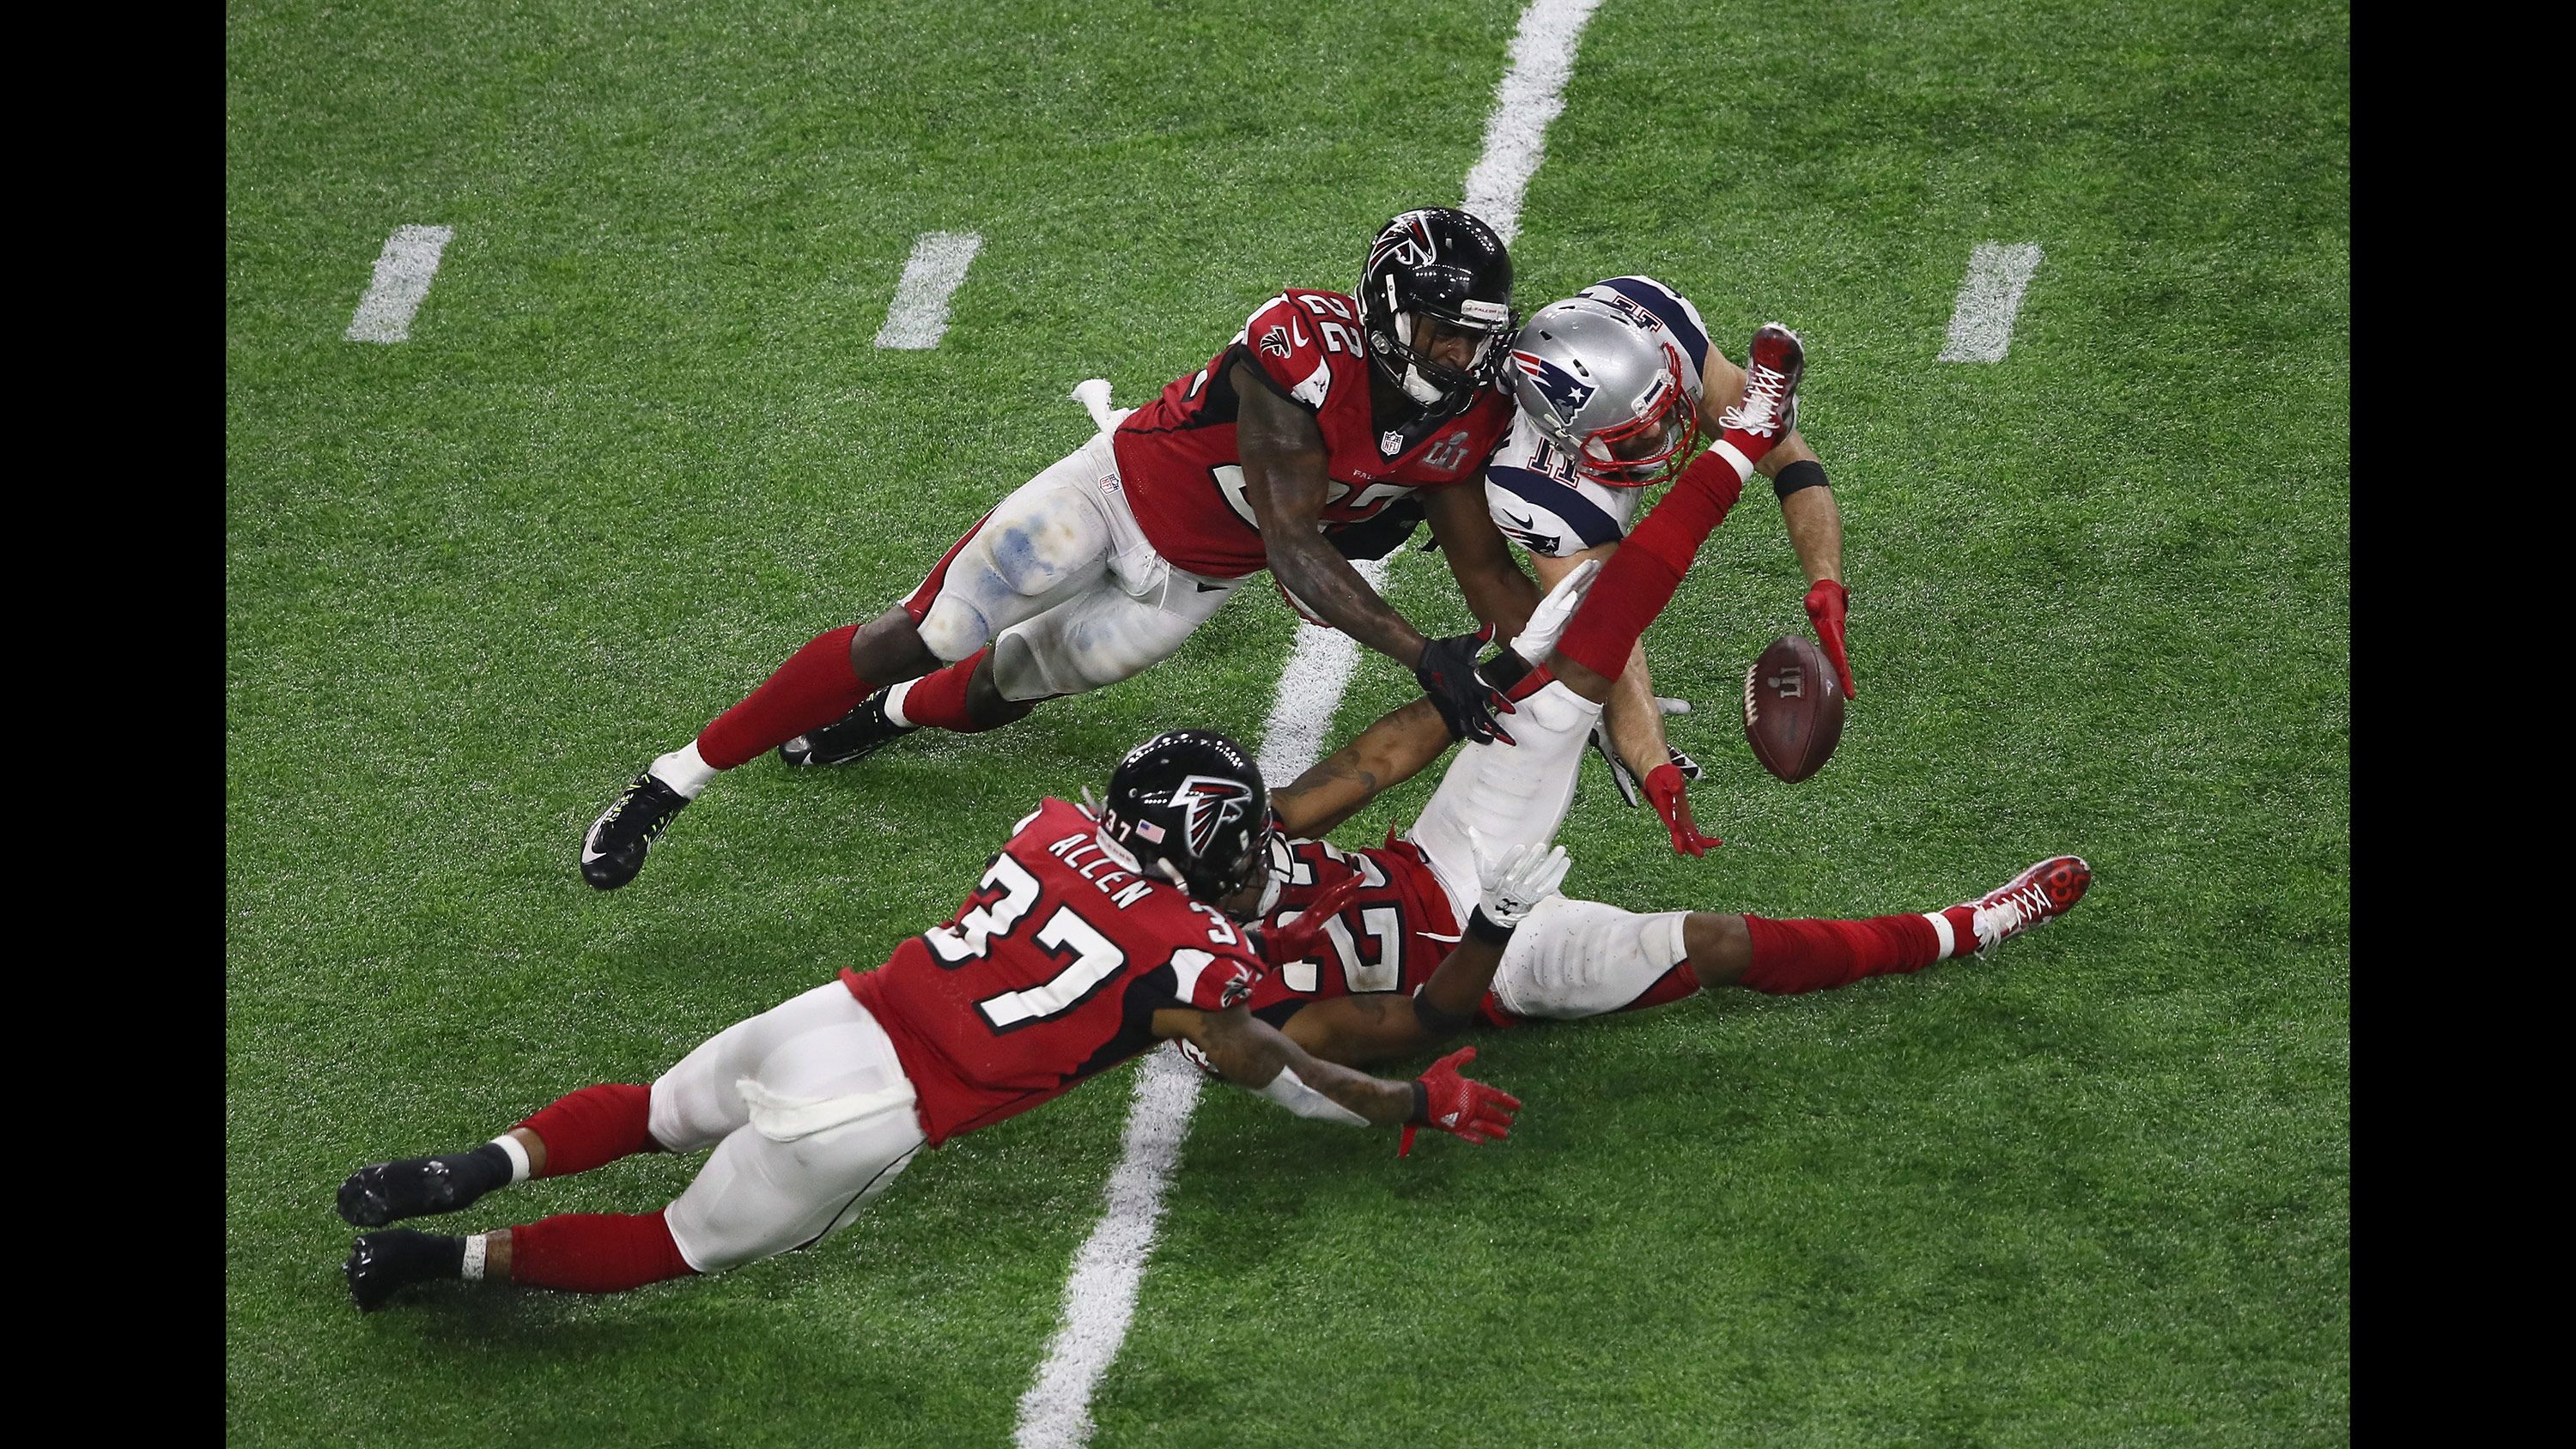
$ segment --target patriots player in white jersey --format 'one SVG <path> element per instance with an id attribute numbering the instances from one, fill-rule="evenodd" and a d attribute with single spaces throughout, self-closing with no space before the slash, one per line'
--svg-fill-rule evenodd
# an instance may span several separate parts
<path id="1" fill-rule="evenodd" d="M 1700 438 L 1721 432 L 1720 414 L 1743 399 L 1746 373 L 1711 345 L 1702 317 L 1688 300 L 1651 277 L 1613 277 L 1538 311 L 1519 333 L 1505 371 L 1520 406 L 1513 430 L 1486 470 L 1487 503 L 1499 530 L 1529 550 L 1541 587 L 1552 588 L 1586 560 L 1607 558 L 1627 534 L 1646 488 L 1677 476 Z M 1773 483 L 1794 549 L 1810 584 L 1804 604 L 1848 699 L 1853 689 L 1846 649 L 1841 517 L 1821 463 L 1793 424 L 1755 467 Z M 1597 736 L 1625 798 L 1634 806 L 1641 781 L 1681 853 L 1697 856 L 1716 840 L 1698 834 L 1685 791 L 1697 768 L 1669 749 L 1641 645 L 1629 656 Z"/>

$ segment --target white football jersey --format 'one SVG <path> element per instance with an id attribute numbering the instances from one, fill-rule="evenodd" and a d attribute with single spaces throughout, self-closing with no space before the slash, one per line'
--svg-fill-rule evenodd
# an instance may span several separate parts
<path id="1" fill-rule="evenodd" d="M 1490 513 L 1501 532 L 1537 554 L 1562 557 L 1623 538 L 1635 516 L 1643 489 L 1612 487 L 1580 476 L 1572 459 L 1548 441 L 1525 414 L 1516 414 L 1511 433 L 1486 469 L 1486 490 Z M 1613 305 L 1679 352 L 1687 398 L 1696 411 L 1703 400 L 1702 368 L 1709 354 L 1708 331 L 1691 302 L 1650 277 L 1617 277 L 1583 289 L 1579 296 Z"/>

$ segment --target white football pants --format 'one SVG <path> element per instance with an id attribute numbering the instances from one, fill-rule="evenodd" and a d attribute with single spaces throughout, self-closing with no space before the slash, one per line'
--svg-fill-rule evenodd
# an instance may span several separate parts
<path id="1" fill-rule="evenodd" d="M 697 1047 L 650 1087 L 649 1125 L 655 1141 L 675 1152 L 716 1149 L 668 1211 L 666 1221 L 680 1253 L 694 1269 L 709 1274 L 810 1245 L 854 1220 L 902 1172 L 926 1142 L 914 1110 L 915 1093 L 883 1028 L 837 979 L 726 1029 Z"/>
<path id="2" fill-rule="evenodd" d="M 993 680 L 1004 699 L 1020 700 L 1081 693 L 1123 680 L 1170 656 L 1244 581 L 1203 576 L 1176 568 L 1153 551 L 1129 509 L 1108 432 L 1103 432 L 1011 493 L 943 564 L 934 597 L 920 619 L 919 633 L 932 654 L 953 663 L 992 643 Z"/>
<path id="3" fill-rule="evenodd" d="M 1517 703 L 1518 712 L 1499 719 L 1518 744 L 1463 744 L 1408 836 L 1421 848 L 1462 924 L 1480 899 L 1479 882 L 1467 829 L 1472 826 L 1492 848 L 1508 843 L 1549 844 L 1571 804 L 1583 756 L 1602 708 L 1555 680 Z M 1493 980 L 1492 993 L 1503 1008 L 1521 1016 L 1571 1018 L 1618 1010 L 1636 999 L 1686 956 L 1682 911 L 1642 915 L 1605 904 L 1559 897 L 1544 902 L 1516 930 Z"/>

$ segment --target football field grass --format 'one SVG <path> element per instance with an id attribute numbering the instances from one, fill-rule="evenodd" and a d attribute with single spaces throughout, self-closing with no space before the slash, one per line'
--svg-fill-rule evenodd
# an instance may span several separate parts
<path id="1" fill-rule="evenodd" d="M 332 1190 L 359 1164 L 479 1142 L 575 1085 L 649 1080 L 699 1041 L 948 916 L 1016 818 L 1166 726 L 1258 736 L 1299 624 L 1258 582 L 1155 672 L 976 739 L 920 735 L 850 771 L 747 766 L 712 785 L 623 892 L 580 882 L 579 835 L 618 788 L 817 633 L 890 604 L 991 504 L 1089 433 L 1069 386 L 1107 376 L 1122 407 L 1205 363 L 1274 289 L 1351 286 L 1373 229 L 1407 206 L 1458 202 L 1523 4 L 1006 4 L 251 5 L 227 11 L 227 1435 L 257 1444 L 1002 1444 L 1056 1325 L 1067 1265 L 1098 1216 L 1130 1101 L 1125 1071 L 924 1159 L 852 1229 L 801 1255 L 611 1299 L 425 1289 L 364 1318 L 347 1303 Z M 1629 907 L 1845 916 L 1952 904 L 2059 850 L 2091 860 L 2094 891 L 2066 921 L 1977 960 L 1805 997 L 1708 994 L 1656 1012 L 1481 1037 L 1477 1071 L 1527 1103 L 1509 1144 L 1485 1148 L 1327 1127 L 1219 1089 L 1196 1110 L 1128 1338 L 1093 1399 L 1097 1445 L 2330 1443 L 2349 1437 L 2349 13 L 2319 3 L 1715 5 L 1606 0 L 1590 22 L 1512 245 L 1524 311 L 1610 274 L 1649 273 L 1694 299 L 1727 351 L 1775 316 L 1807 339 L 1801 418 L 1844 512 L 1856 697 L 1832 764 L 1792 787 L 1752 763 L 1736 703 L 1746 662 L 1806 620 L 1779 511 L 1756 485 L 1647 640 L 1720 849 L 1687 861 L 1586 762 L 1567 891 Z M 667 1202 L 696 1162 L 655 1156 L 493 1197 L 449 1231 Z M 1936 362 L 1972 246 L 2042 247 L 2003 362 Z M 916 235 L 983 236 L 935 350 L 871 347 Z M 406 343 L 344 339 L 386 236 L 403 224 L 454 229 Z M 1390 597 L 1437 633 L 1468 621 L 1437 555 L 1404 555 Z M 1405 671 L 1370 656 L 1340 706 L 1338 738 L 1414 692 Z M 1336 834 L 1371 844 L 1429 798 L 1426 775 Z"/>

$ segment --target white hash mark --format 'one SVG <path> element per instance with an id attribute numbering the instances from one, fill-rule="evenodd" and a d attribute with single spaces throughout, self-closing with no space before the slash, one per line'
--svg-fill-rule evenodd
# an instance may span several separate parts
<path id="1" fill-rule="evenodd" d="M 1959 289 L 1945 345 L 1937 360 L 1948 362 L 1997 362 L 2006 357 L 2023 295 L 2043 255 L 2038 244 L 1981 243 L 1973 247 L 1969 270 Z"/>
<path id="2" fill-rule="evenodd" d="M 388 239 L 375 264 L 371 286 L 360 302 L 344 335 L 350 341 L 396 343 L 408 340 L 410 325 L 437 272 L 444 249 L 454 234 L 447 226 L 404 225 L 397 228 Z"/>
<path id="3" fill-rule="evenodd" d="M 873 342 L 878 349 L 926 350 L 936 348 L 947 329 L 949 299 L 961 284 L 983 241 L 978 233 L 927 232 L 920 235 L 906 264 L 886 320 Z"/>

